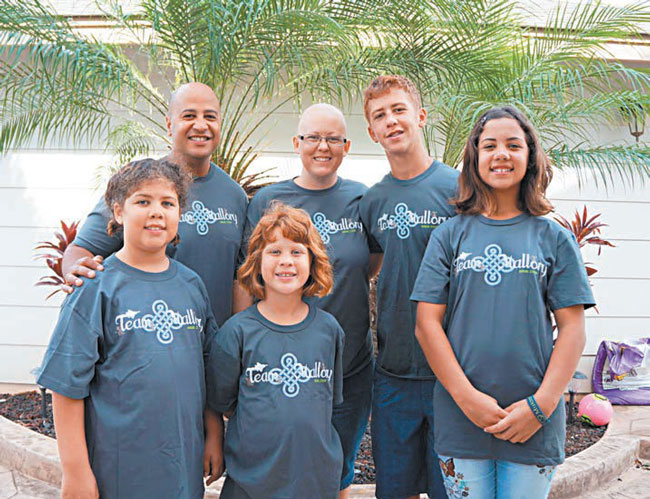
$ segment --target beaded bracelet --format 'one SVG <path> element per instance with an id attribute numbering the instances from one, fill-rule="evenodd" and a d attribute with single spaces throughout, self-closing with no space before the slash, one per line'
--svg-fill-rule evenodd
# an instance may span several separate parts
<path id="1" fill-rule="evenodd" d="M 546 417 L 539 407 L 536 401 L 532 395 L 528 397 L 527 396 L 526 401 L 530 409 L 540 424 L 543 425 L 547 424 L 550 420 Z"/>

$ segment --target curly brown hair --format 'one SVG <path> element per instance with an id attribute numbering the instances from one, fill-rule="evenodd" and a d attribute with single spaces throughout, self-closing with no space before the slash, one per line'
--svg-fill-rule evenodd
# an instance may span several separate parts
<path id="1" fill-rule="evenodd" d="M 370 101 L 385 94 L 394 88 L 400 89 L 406 92 L 410 97 L 418 110 L 422 107 L 420 95 L 415 85 L 410 80 L 403 76 L 399 75 L 382 75 L 373 79 L 366 89 L 363 92 L 363 110 L 365 119 L 369 124 L 370 120 L 368 107 Z"/>
<path id="2" fill-rule="evenodd" d="M 470 133 L 465 146 L 463 158 L 463 167 L 459 179 L 459 188 L 457 197 L 451 200 L 458 214 L 470 214 L 493 213 L 496 208 L 496 200 L 491 189 L 480 177 L 478 170 L 478 144 L 479 138 L 487 122 L 494 119 L 507 118 L 516 120 L 524 133 L 529 152 L 526 172 L 520 184 L 517 202 L 518 209 L 535 216 L 545 215 L 554 208 L 544 195 L 553 175 L 551 162 L 543 150 L 533 126 L 524 114 L 512 106 L 494 107 L 486 111 L 480 116 Z"/>
<path id="3" fill-rule="evenodd" d="M 331 265 L 323 243 L 319 234 L 313 225 L 308 214 L 304 210 L 291 207 L 276 201 L 267 210 L 254 229 L 249 239 L 247 250 L 247 258 L 238 270 L 237 275 L 240 285 L 251 295 L 259 299 L 265 299 L 264 283 L 261 278 L 261 264 L 263 251 L 267 244 L 274 241 L 273 233 L 276 229 L 280 230 L 283 236 L 306 247 L 310 256 L 310 274 L 309 278 L 303 287 L 303 296 L 325 296 L 330 292 L 333 285 L 333 281 Z"/>
<path id="4" fill-rule="evenodd" d="M 177 195 L 180 211 L 182 211 L 187 201 L 189 188 L 192 181 L 191 176 L 176 164 L 164 159 L 148 158 L 131 162 L 121 168 L 110 178 L 104 195 L 104 199 L 111 216 L 106 228 L 107 234 L 111 236 L 118 233 L 122 230 L 122 225 L 116 221 L 113 211 L 114 204 L 123 206 L 126 199 L 144 182 L 159 179 L 165 179 L 172 183 Z M 178 234 L 172 242 L 175 246 L 180 241 Z"/>

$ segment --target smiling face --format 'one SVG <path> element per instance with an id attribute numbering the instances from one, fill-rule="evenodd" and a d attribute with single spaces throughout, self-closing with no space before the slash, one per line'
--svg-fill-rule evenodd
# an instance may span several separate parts
<path id="1" fill-rule="evenodd" d="M 298 129 L 298 134 L 292 138 L 294 151 L 299 154 L 303 169 L 301 175 L 310 183 L 321 184 L 334 183 L 337 171 L 350 147 L 350 141 L 338 144 L 329 144 L 325 139 L 312 144 L 309 136 L 346 138 L 346 128 L 343 116 L 339 110 L 327 104 L 316 104 L 307 109 L 301 117 Z M 303 136 L 302 141 L 297 135 Z"/>
<path id="2" fill-rule="evenodd" d="M 180 211 L 177 194 L 172 183 L 166 179 L 159 178 L 142 182 L 125 200 L 122 206 L 116 202 L 113 207 L 115 221 L 123 226 L 124 238 L 124 249 L 131 255 L 139 259 L 149 256 L 158 256 L 164 254 L 167 244 L 174 239 L 177 233 L 180 215 Z"/>
<path id="3" fill-rule="evenodd" d="M 277 227 L 272 234 L 272 240 L 263 248 L 260 267 L 265 290 L 265 298 L 269 298 L 269 294 L 294 295 L 302 296 L 303 288 L 310 274 L 310 255 L 308 250 L 303 244 L 295 242 L 285 237 Z"/>
<path id="4" fill-rule="evenodd" d="M 518 194 L 520 184 L 526 173 L 529 151 L 525 134 L 518 122 L 511 118 L 499 118 L 487 121 L 478 140 L 478 173 L 482 181 L 486 184 L 497 194 Z"/>
<path id="5" fill-rule="evenodd" d="M 397 155 L 407 153 L 420 145 L 422 140 L 421 131 L 426 122 L 426 111 L 422 108 L 418 108 L 412 97 L 404 90 L 398 87 L 389 89 L 386 93 L 374 98 L 367 103 L 368 132 L 372 140 L 380 145 L 388 155 Z"/>
<path id="6" fill-rule="evenodd" d="M 179 158 L 185 163 L 191 163 L 208 160 L 218 146 L 220 135 L 220 108 L 218 100 L 210 87 L 199 83 L 192 83 L 181 86 L 173 95 L 165 121 L 168 133 L 172 142 L 172 155 Z"/>

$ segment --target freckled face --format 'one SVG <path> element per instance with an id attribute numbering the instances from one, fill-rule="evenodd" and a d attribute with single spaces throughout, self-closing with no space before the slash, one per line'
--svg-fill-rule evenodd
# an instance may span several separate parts
<path id="1" fill-rule="evenodd" d="M 288 239 L 281 233 L 280 229 L 276 229 L 272 235 L 275 240 L 267 244 L 263 250 L 261 262 L 261 273 L 265 286 L 265 293 L 267 298 L 272 293 L 287 295 L 295 294 L 302 295 L 303 287 L 310 275 L 310 257 L 308 249 L 302 244 Z"/>
<path id="2" fill-rule="evenodd" d="M 377 143 L 389 154 L 398 154 L 407 152 L 421 141 L 421 130 L 426 122 L 426 111 L 422 108 L 418 108 L 412 97 L 404 90 L 394 87 L 384 94 L 369 101 L 368 106 L 368 115 L 369 121 L 368 132 L 372 140 Z"/>

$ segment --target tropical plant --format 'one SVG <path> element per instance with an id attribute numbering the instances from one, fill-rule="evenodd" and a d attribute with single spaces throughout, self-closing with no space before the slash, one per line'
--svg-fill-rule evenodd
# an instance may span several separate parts
<path id="1" fill-rule="evenodd" d="M 430 142 L 442 147 L 442 159 L 453 166 L 459 164 L 466 137 L 479 115 L 489 107 L 506 104 L 513 105 L 526 113 L 539 133 L 544 147 L 557 167 L 578 169 L 581 181 L 588 172 L 606 184 L 619 178 L 631 183 L 635 178 L 643 179 L 650 175 L 650 146 L 631 142 L 606 144 L 594 143 L 594 137 L 599 131 L 626 124 L 625 109 L 632 107 L 641 109 L 645 118 L 650 110 L 650 74 L 646 71 L 629 68 L 613 60 L 607 44 L 613 40 L 632 41 L 638 38 L 642 23 L 650 21 L 650 4 L 646 1 L 619 7 L 606 6 L 598 2 L 582 2 L 572 10 L 560 2 L 540 28 L 525 26 L 525 21 L 517 11 L 513 2 L 487 2 L 493 10 L 485 17 L 485 26 L 478 27 L 477 36 L 484 36 L 500 47 L 494 47 L 499 54 L 492 62 L 493 68 L 483 79 L 462 73 L 454 86 L 445 81 L 433 79 L 424 80 L 421 84 L 435 114 L 434 120 L 428 130 Z M 494 36 L 490 29 L 501 35 Z"/>
<path id="2" fill-rule="evenodd" d="M 56 241 L 42 241 L 38 243 L 34 250 L 39 252 L 34 256 L 34 259 L 43 259 L 54 275 L 51 274 L 41 277 L 35 286 L 54 286 L 57 288 L 45 298 L 48 299 L 62 289 L 59 287 L 65 282 L 62 271 L 62 263 L 63 255 L 66 249 L 76 237 L 77 229 L 79 221 L 72 222 L 69 226 L 63 220 L 60 220 L 61 231 L 54 231 Z M 46 250 L 42 253 L 40 250 Z"/>
<path id="3" fill-rule="evenodd" d="M 34 138 L 41 144 L 51 140 L 105 142 L 121 164 L 137 155 L 146 155 L 167 141 L 163 124 L 167 94 L 181 82 L 196 80 L 210 84 L 223 104 L 222 140 L 214 161 L 247 187 L 259 178 L 246 175 L 278 110 L 308 96 L 345 103 L 358 102 L 359 92 L 373 76 L 382 73 L 402 73 L 417 82 L 432 120 L 424 135 L 432 153 L 451 165 L 459 165 L 464 140 L 477 116 L 487 107 L 507 103 L 519 107 L 531 118 L 556 165 L 595 173 L 598 179 L 608 183 L 620 177 L 628 181 L 650 175 L 650 148 L 644 143 L 594 144 L 593 129 L 624 123 L 626 109 L 640 109 L 646 117 L 650 108 L 650 73 L 607 60 L 609 42 L 636 39 L 643 23 L 650 22 L 649 1 L 618 8 L 587 1 L 571 9 L 560 3 L 541 28 L 526 26 L 520 3 L 512 0 L 219 0 L 143 0 L 138 7 L 126 12 L 117 0 L 99 4 L 104 26 L 111 28 L 112 40 L 95 38 L 37 0 L 3 0 L 0 11 L 0 152 L 23 145 Z"/>
<path id="4" fill-rule="evenodd" d="M 331 79 L 323 68 L 345 56 L 354 40 L 354 12 L 368 8 L 370 1 L 328 2 L 308 0 L 144 0 L 131 12 L 126 12 L 118 2 L 98 4 L 105 25 L 118 41 L 101 40 L 76 27 L 74 21 L 60 16 L 39 0 L 11 0 L 0 2 L 0 152 L 20 146 L 35 138 L 42 144 L 50 140 L 69 140 L 74 143 L 106 141 L 106 148 L 115 153 L 119 166 L 137 155 L 149 155 L 155 147 L 168 142 L 164 125 L 167 95 L 182 82 L 201 81 L 213 87 L 222 104 L 223 125 L 221 142 L 214 158 L 218 165 L 246 187 L 261 174 L 247 175 L 246 170 L 257 155 L 260 128 L 282 106 L 317 88 L 331 96 L 343 95 L 344 88 L 327 84 Z"/>
<path id="5" fill-rule="evenodd" d="M 555 215 L 554 220 L 571 232 L 575 237 L 580 249 L 588 244 L 598 246 L 598 255 L 600 255 L 603 246 L 616 247 L 611 242 L 601 237 L 601 228 L 608 225 L 597 220 L 602 215 L 598 213 L 592 216 L 588 216 L 586 205 L 583 207 L 582 216 L 577 209 L 574 214 L 574 218 L 571 222 L 559 214 Z M 590 262 L 585 262 L 585 269 L 588 276 L 595 274 L 597 270 Z"/>

